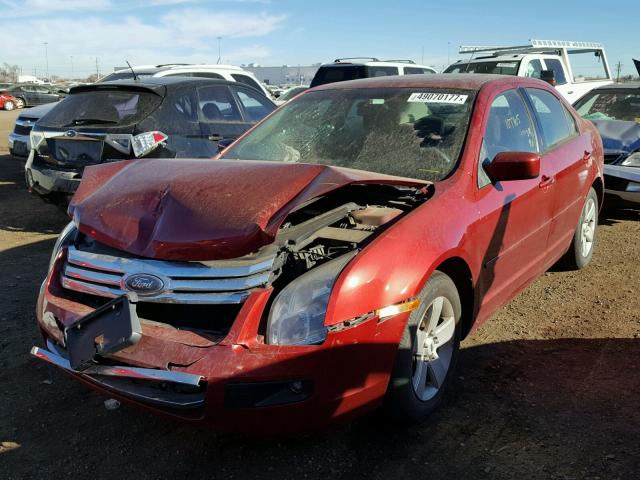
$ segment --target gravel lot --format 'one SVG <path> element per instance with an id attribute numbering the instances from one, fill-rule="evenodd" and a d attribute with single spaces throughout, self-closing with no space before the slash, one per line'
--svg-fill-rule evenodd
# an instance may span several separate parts
<path id="1" fill-rule="evenodd" d="M 0 112 L 0 378 L 0 477 L 9 479 L 48 478 L 212 478 L 430 478 L 625 479 L 640 478 L 640 241 L 640 213 L 636 210 L 606 210 L 601 217 L 594 263 L 582 272 L 548 272 L 464 342 L 451 400 L 426 422 L 406 429 L 382 425 L 374 415 L 318 435 L 289 438 L 249 438 L 193 429 L 122 406 L 116 410 L 105 410 L 103 399 L 49 367 L 29 358 L 29 348 L 40 341 L 35 325 L 34 310 L 38 287 L 44 275 L 56 234 L 67 221 L 59 210 L 30 195 L 24 188 L 23 163 L 8 156 L 6 137 L 18 112 Z"/>

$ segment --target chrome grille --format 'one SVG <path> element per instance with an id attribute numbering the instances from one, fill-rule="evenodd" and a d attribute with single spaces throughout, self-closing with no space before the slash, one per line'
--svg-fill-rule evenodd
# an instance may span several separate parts
<path id="1" fill-rule="evenodd" d="M 70 245 L 60 278 L 63 287 L 70 290 L 105 297 L 113 298 L 130 292 L 124 286 L 128 276 L 138 274 L 149 274 L 161 278 L 165 286 L 159 293 L 148 295 L 137 294 L 146 302 L 206 304 L 235 304 L 243 302 L 253 289 L 264 286 L 270 282 L 273 268 L 277 257 L 275 253 L 258 257 L 247 257 L 238 259 L 209 262 L 173 262 L 148 259 L 123 257 L 87 252 Z"/>

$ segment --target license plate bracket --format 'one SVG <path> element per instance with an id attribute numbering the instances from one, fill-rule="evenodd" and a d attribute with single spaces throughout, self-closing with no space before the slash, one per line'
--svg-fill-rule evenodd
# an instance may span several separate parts
<path id="1" fill-rule="evenodd" d="M 98 308 L 93 312 L 79 319 L 65 328 L 64 333 L 71 368 L 81 371 L 93 365 L 96 355 L 105 356 L 138 343 L 141 337 L 141 328 L 139 319 L 136 312 L 136 305 L 127 296 L 123 295 Z"/>

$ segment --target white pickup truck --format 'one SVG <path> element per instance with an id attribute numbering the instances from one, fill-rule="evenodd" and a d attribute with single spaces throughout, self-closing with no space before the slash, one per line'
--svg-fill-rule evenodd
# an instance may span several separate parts
<path id="1" fill-rule="evenodd" d="M 459 54 L 469 55 L 469 58 L 459 60 L 445 69 L 443 73 L 487 73 L 513 75 L 540 78 L 544 70 L 553 71 L 557 89 L 571 104 L 591 89 L 613 83 L 611 73 L 603 46 L 599 43 L 591 42 L 540 40 L 530 40 L 528 45 L 505 47 L 473 46 L 460 46 Z"/>

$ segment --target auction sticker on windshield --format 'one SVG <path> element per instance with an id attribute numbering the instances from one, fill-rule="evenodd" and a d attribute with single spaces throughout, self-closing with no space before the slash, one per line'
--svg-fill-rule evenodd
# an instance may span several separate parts
<path id="1" fill-rule="evenodd" d="M 456 104 L 461 105 L 465 103 L 469 95 L 446 93 L 420 92 L 418 93 L 412 93 L 407 101 L 410 102 L 435 103 Z"/>

